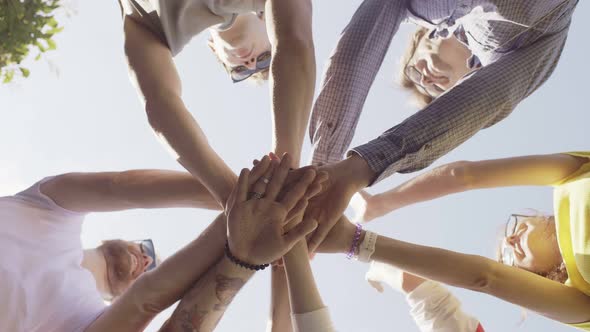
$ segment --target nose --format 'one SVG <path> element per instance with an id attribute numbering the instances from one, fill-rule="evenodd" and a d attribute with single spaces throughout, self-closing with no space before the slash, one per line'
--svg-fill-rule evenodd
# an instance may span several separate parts
<path id="1" fill-rule="evenodd" d="M 516 243 L 519 242 L 519 236 L 515 234 L 514 234 L 507 237 L 506 238 L 506 243 L 511 247 L 515 247 Z"/>
<path id="2" fill-rule="evenodd" d="M 256 67 L 256 62 L 254 58 L 250 59 L 248 59 L 248 60 L 244 62 L 244 66 L 251 70 L 254 70 Z"/>
<path id="3" fill-rule="evenodd" d="M 239 49 L 232 50 L 232 51 L 236 57 L 243 58 L 247 56 L 249 52 L 250 51 L 246 48 L 237 48 Z"/>

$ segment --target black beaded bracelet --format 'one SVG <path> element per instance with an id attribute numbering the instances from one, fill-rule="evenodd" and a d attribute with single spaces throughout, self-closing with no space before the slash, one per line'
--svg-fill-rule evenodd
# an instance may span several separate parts
<path id="1" fill-rule="evenodd" d="M 256 271 L 263 270 L 271 264 L 269 264 L 255 265 L 244 262 L 235 257 L 231 252 L 229 246 L 229 244 L 226 240 L 225 249 L 225 254 L 230 261 L 235 264 L 239 266 L 247 269 Z"/>

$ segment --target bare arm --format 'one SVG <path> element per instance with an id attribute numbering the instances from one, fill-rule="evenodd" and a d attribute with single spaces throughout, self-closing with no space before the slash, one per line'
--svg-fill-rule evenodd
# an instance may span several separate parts
<path id="1" fill-rule="evenodd" d="M 129 65 L 130 75 L 136 86 L 144 104 L 149 122 L 155 132 L 161 139 L 175 154 L 179 162 L 209 190 L 220 204 L 224 205 L 236 181 L 236 176 L 225 163 L 210 146 L 204 133 L 184 104 L 181 98 L 181 83 L 169 49 L 149 31 L 129 17 L 125 17 L 124 21 L 125 39 L 125 52 Z"/>
<path id="2" fill-rule="evenodd" d="M 192 289 L 184 296 L 182 301 L 176 309 L 171 317 L 162 327 L 160 331 L 164 332 L 179 331 L 198 331 L 202 332 L 214 330 L 225 311 L 237 293 L 253 275 L 254 271 L 242 268 L 233 263 L 223 256 L 219 261 L 204 277 L 199 279 Z"/>
<path id="3" fill-rule="evenodd" d="M 85 332 L 100 332 L 104 331 L 123 332 L 143 331 L 148 324 L 157 314 L 177 301 L 208 271 L 219 262 L 222 256 L 224 244 L 226 240 L 226 219 L 222 213 L 198 238 L 166 260 L 154 270 L 146 273 L 140 278 L 88 328 Z"/>
<path id="4" fill-rule="evenodd" d="M 292 332 L 292 325 L 290 313 L 291 312 L 289 300 L 288 287 L 285 270 L 284 267 L 273 266 L 271 274 L 271 303 L 270 322 L 271 328 L 266 331 L 269 332 Z"/>
<path id="5" fill-rule="evenodd" d="M 536 312 L 551 319 L 566 323 L 577 323 L 590 321 L 590 298 L 578 290 L 550 280 L 527 271 L 505 265 L 480 256 L 470 255 L 425 246 L 417 245 L 379 236 L 376 245 L 376 250 L 373 256 L 375 260 L 390 264 L 404 270 L 427 278 L 454 286 L 469 289 L 488 294 Z"/>
<path id="6" fill-rule="evenodd" d="M 590 321 L 590 298 L 576 289 L 542 277 L 530 272 L 513 267 L 507 266 L 484 257 L 466 254 L 399 241 L 379 235 L 376 242 L 375 251 L 371 258 L 376 261 L 388 264 L 400 269 L 419 276 L 453 286 L 485 293 L 539 313 L 549 318 L 566 323 L 576 323 Z M 356 228 L 343 217 L 332 229 L 318 250 L 327 253 L 347 253 Z M 361 236 L 361 242 L 364 238 L 365 231 Z"/>
<path id="7" fill-rule="evenodd" d="M 305 242 L 297 244 L 291 251 L 284 256 L 286 276 L 287 276 L 290 302 L 293 314 L 301 314 L 315 311 L 324 307 L 323 303 L 312 272 L 307 251 L 307 246 Z"/>
<path id="8" fill-rule="evenodd" d="M 272 59 L 270 75 L 270 90 L 273 115 L 273 150 L 280 156 L 285 152 L 291 153 L 295 164 L 299 163 L 302 145 L 309 118 L 315 86 L 316 70 L 314 49 L 312 33 L 312 5 L 310 0 L 267 0 L 265 10 L 267 29 L 272 47 Z"/>
<path id="9" fill-rule="evenodd" d="M 121 172 L 79 173 L 71 173 L 60 175 L 42 184 L 41 190 L 59 205 L 71 211 L 84 212 L 113 211 L 140 208 L 155 208 L 188 207 L 203 208 L 221 210 L 221 207 L 202 184 L 188 173 L 184 172 L 161 170 L 132 170 Z"/>
<path id="10" fill-rule="evenodd" d="M 389 191 L 367 198 L 367 215 L 371 215 L 370 219 L 386 214 L 394 210 L 416 203 L 430 200 L 451 194 L 469 190 L 498 187 L 528 185 L 549 185 L 565 178 L 577 170 L 585 163 L 587 159 L 564 154 L 550 154 L 548 155 L 535 155 L 500 159 L 469 162 L 465 161 L 455 162 L 437 167 L 410 180 Z"/>

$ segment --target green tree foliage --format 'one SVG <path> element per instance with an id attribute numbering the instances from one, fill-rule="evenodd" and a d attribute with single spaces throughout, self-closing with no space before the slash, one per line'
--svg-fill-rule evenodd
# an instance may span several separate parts
<path id="1" fill-rule="evenodd" d="M 60 6 L 60 0 L 0 0 L 0 80 L 8 84 L 17 74 L 27 78 L 31 72 L 20 65 L 23 60 L 28 57 L 31 52 L 36 53 L 35 60 L 40 59 L 43 53 L 56 48 L 56 44 L 52 37 L 57 33 L 63 30 L 55 19 L 55 12 Z"/>

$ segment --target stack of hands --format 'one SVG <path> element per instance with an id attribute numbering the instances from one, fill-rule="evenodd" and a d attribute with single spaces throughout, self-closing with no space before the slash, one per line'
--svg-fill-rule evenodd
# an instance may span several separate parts
<path id="1" fill-rule="evenodd" d="M 264 265 L 279 259 L 301 240 L 307 240 L 309 252 L 323 252 L 327 253 L 346 252 L 355 233 L 355 226 L 342 216 L 352 196 L 366 185 L 351 180 L 359 177 L 352 177 L 342 163 L 322 168 L 307 166 L 294 170 L 289 167 L 292 163 L 292 158 L 286 153 L 281 159 L 272 153 L 254 162 L 253 169 L 243 169 L 240 174 L 238 183 L 229 197 L 226 209 L 228 220 L 228 244 L 230 252 L 239 260 L 254 265 Z"/>

